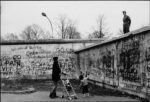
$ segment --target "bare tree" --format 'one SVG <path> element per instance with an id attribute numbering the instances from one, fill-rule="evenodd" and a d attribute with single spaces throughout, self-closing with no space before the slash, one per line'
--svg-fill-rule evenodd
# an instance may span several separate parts
<path id="1" fill-rule="evenodd" d="M 7 33 L 5 37 L 5 40 L 19 40 L 18 36 L 12 33 Z M 3 37 L 3 39 L 4 39 L 4 38 Z"/>
<path id="2" fill-rule="evenodd" d="M 39 25 L 35 24 L 31 25 L 30 25 L 25 28 L 20 35 L 22 39 L 27 40 L 34 40 L 46 38 L 49 38 L 52 37 L 47 35 L 49 34 L 50 35 L 49 32 L 45 32 Z"/>
<path id="3" fill-rule="evenodd" d="M 3 36 L 0 36 L 0 41 L 4 41 L 5 40 Z"/>
<path id="4" fill-rule="evenodd" d="M 45 39 L 54 38 L 50 33 L 49 31 L 45 31 L 43 35 L 41 35 L 42 37 L 40 38 Z"/>
<path id="5" fill-rule="evenodd" d="M 75 27 L 75 23 L 72 23 L 74 22 L 70 20 L 70 23 L 66 29 L 66 34 L 68 39 L 80 39 L 81 38 L 80 34 L 77 30 L 76 25 Z"/>
<path id="6" fill-rule="evenodd" d="M 58 28 L 57 32 L 59 35 L 59 37 L 60 35 L 62 39 L 80 39 L 81 37 L 79 32 L 78 32 L 75 24 L 74 21 L 70 20 L 66 15 L 60 15 L 58 18 L 58 23 L 57 24 Z"/>
<path id="7" fill-rule="evenodd" d="M 62 39 L 65 39 L 67 37 L 66 32 L 68 24 L 68 20 L 66 16 L 65 15 L 61 15 L 58 17 L 58 21 L 57 25 L 58 29 L 57 32 L 59 36 L 61 36 Z"/>
<path id="8" fill-rule="evenodd" d="M 106 26 L 106 20 L 105 22 L 106 19 L 104 15 L 99 15 L 97 21 L 97 25 L 96 30 L 95 28 L 93 32 L 89 34 L 89 38 L 101 38 L 105 36 L 107 33 L 108 35 L 108 28 Z"/>
<path id="9" fill-rule="evenodd" d="M 101 38 L 103 37 L 99 37 L 99 32 L 97 30 L 93 31 L 93 32 L 89 34 L 89 38 Z"/>

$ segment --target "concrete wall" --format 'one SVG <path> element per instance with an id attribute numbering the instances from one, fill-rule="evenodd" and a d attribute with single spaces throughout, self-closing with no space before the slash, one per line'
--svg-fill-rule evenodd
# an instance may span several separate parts
<path id="1" fill-rule="evenodd" d="M 135 31 L 129 33 L 119 38 L 116 38 L 112 40 L 98 44 L 76 51 L 78 55 L 78 63 L 79 71 L 86 73 L 86 72 L 90 73 L 89 78 L 92 80 L 96 81 L 100 85 L 104 85 L 104 82 L 106 86 L 114 86 L 118 88 L 119 89 L 126 91 L 130 93 L 137 94 L 141 96 L 145 96 L 148 92 L 150 95 L 150 27 L 144 27 L 146 28 L 139 29 Z"/>
<path id="2" fill-rule="evenodd" d="M 102 41 L 100 40 L 68 40 L 54 39 L 50 39 L 52 40 L 42 41 L 44 40 L 34 41 L 5 41 L 1 42 L 1 56 L 0 60 L 1 74 L 1 78 L 7 78 L 11 79 L 16 78 L 40 79 L 51 78 L 52 66 L 53 62 L 53 58 L 54 56 L 58 56 L 59 58 L 60 66 L 62 70 L 62 71 L 66 71 L 71 77 L 75 76 L 76 66 L 76 55 L 74 54 L 74 50 L 75 50 L 86 47 L 87 46 L 94 43 Z"/>

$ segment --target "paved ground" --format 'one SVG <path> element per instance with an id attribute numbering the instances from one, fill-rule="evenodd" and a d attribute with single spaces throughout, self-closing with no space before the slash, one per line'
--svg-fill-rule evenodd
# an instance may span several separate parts
<path id="1" fill-rule="evenodd" d="M 64 102 L 68 102 L 70 101 L 65 98 L 63 99 L 61 98 L 51 99 L 47 96 L 49 96 L 49 92 L 47 91 L 38 91 L 33 93 L 27 94 L 1 94 L 1 102 L 55 102 L 53 101 L 57 102 L 62 101 L 62 102 L 66 101 Z M 121 102 L 122 101 L 126 101 L 130 102 L 132 101 L 137 102 L 141 102 L 137 99 L 131 99 L 130 97 L 126 97 L 112 96 L 101 96 L 97 95 L 86 97 L 82 97 L 82 95 L 80 94 L 78 94 L 79 97 L 80 98 L 72 101 L 78 102 L 83 101 L 81 102 L 85 101 L 84 102 L 90 101 L 88 102 L 95 102 L 110 101 L 114 102 L 115 101 Z M 60 96 L 63 94 L 60 92 L 58 92 L 58 96 Z"/>
<path id="2" fill-rule="evenodd" d="M 51 90 L 53 86 L 52 82 L 48 81 L 36 80 L 38 81 L 33 81 L 23 82 L 21 83 L 22 87 L 32 87 L 37 91 L 33 93 L 23 94 L 7 94 L 1 93 L 1 102 L 57 102 L 64 101 L 68 102 L 70 101 L 66 98 L 62 99 L 63 98 L 50 99 L 49 96 L 49 90 Z M 115 90 L 109 89 L 92 84 L 89 83 L 89 88 L 90 92 L 92 95 L 88 97 L 82 97 L 81 93 L 81 89 L 79 88 L 79 84 L 80 84 L 78 80 L 71 80 L 71 82 L 76 92 L 79 97 L 80 98 L 72 101 L 79 102 L 83 102 L 81 101 L 88 102 L 86 101 L 93 102 L 99 102 L 110 101 L 108 102 L 112 101 L 112 102 L 116 101 L 121 102 L 126 101 L 130 102 L 132 101 L 136 102 L 140 102 L 140 100 L 132 97 L 128 95 L 126 95 L 121 92 Z M 61 82 L 60 82 L 58 86 L 57 92 L 58 90 L 58 96 L 62 96 L 62 92 L 63 86 Z M 6 91 L 10 89 L 9 86 L 12 86 L 12 84 L 7 82 L 6 84 L 4 88 L 2 86 L 2 89 Z M 9 87 L 6 87 L 7 86 Z"/>

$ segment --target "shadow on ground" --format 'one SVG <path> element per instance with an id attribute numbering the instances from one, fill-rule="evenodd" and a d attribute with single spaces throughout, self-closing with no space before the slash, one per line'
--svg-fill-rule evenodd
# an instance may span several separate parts
<path id="1" fill-rule="evenodd" d="M 35 88 L 36 91 L 49 91 L 53 88 L 53 84 L 52 81 L 47 79 L 48 80 L 21 80 L 18 82 L 20 86 L 18 86 L 22 88 L 27 87 L 31 87 Z M 90 94 L 93 95 L 107 96 L 128 97 L 132 98 L 133 99 L 137 98 L 136 96 L 132 96 L 118 91 L 117 90 L 109 89 L 102 87 L 92 84 L 89 84 Z M 14 82 L 9 80 L 10 81 L 6 80 L 2 82 L 6 84 L 2 87 L 1 85 L 1 90 L 16 90 L 11 86 L 15 83 Z M 72 85 L 75 90 L 76 93 L 82 93 L 82 91 L 80 87 L 79 89 L 79 84 L 80 84 L 79 80 L 72 79 L 71 81 L 70 79 L 70 81 Z M 64 87 L 63 86 L 62 82 L 60 80 L 58 87 L 58 91 L 62 91 Z"/>

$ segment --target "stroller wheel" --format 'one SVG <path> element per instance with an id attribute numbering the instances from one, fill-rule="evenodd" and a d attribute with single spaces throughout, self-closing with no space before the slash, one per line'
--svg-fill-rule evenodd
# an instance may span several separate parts
<path id="1" fill-rule="evenodd" d="M 62 95 L 62 98 L 64 98 L 64 95 Z"/>
<path id="2" fill-rule="evenodd" d="M 74 96 L 74 99 L 77 99 L 77 96 Z"/>
<path id="3" fill-rule="evenodd" d="M 72 98 L 70 97 L 67 99 L 72 100 Z"/>

